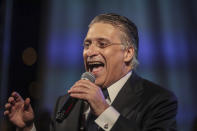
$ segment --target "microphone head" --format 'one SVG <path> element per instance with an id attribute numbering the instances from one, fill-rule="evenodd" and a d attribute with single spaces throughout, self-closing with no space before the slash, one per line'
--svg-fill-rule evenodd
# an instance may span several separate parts
<path id="1" fill-rule="evenodd" d="M 93 84 L 95 81 L 95 76 L 89 72 L 86 72 L 82 74 L 81 79 L 90 80 Z"/>

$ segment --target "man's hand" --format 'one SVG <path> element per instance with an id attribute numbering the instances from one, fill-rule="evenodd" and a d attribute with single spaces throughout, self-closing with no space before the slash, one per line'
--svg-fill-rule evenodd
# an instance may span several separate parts
<path id="1" fill-rule="evenodd" d="M 101 87 L 99 87 L 93 83 L 88 80 L 80 80 L 78 81 L 72 86 L 70 90 L 68 90 L 68 92 L 70 95 L 70 96 L 78 99 L 82 99 L 87 101 L 89 103 L 92 110 L 95 115 L 98 116 L 106 109 L 109 107 L 109 106 L 106 101 L 100 88 Z"/>
<path id="2" fill-rule="evenodd" d="M 34 113 L 32 108 L 30 104 L 30 100 L 29 98 L 25 99 L 25 102 L 23 99 L 17 92 L 13 92 L 9 98 L 7 103 L 5 104 L 5 108 L 4 115 L 8 116 L 9 120 L 19 128 L 24 130 L 31 129 L 33 126 Z"/>

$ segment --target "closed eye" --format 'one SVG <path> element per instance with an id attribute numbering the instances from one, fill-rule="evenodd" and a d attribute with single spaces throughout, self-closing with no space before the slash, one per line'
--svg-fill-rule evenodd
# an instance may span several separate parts
<path id="1" fill-rule="evenodd" d="M 98 43 L 97 41 L 97 46 L 100 48 L 104 48 L 108 46 L 109 44 L 106 42 L 99 41 Z"/>

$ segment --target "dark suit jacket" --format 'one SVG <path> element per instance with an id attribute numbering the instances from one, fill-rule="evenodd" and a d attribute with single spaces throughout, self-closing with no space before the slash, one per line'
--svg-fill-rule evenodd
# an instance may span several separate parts
<path id="1" fill-rule="evenodd" d="M 120 116 L 113 127 L 112 127 L 111 131 L 173 131 L 177 130 L 176 125 L 177 101 L 176 97 L 169 91 L 153 83 L 138 76 L 133 72 L 132 76 L 129 79 L 120 91 L 112 104 L 112 105 L 120 114 Z M 79 131 L 81 120 L 81 115 L 82 111 L 81 109 L 82 101 L 78 101 L 68 117 L 61 123 L 55 122 L 55 117 L 57 112 L 61 107 L 68 97 L 67 95 L 60 97 L 57 101 L 53 118 L 51 125 L 51 131 Z"/>

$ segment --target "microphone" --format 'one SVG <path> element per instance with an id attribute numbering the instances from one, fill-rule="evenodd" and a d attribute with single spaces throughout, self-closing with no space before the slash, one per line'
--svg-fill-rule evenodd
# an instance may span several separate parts
<path id="1" fill-rule="evenodd" d="M 62 107 L 58 112 L 56 116 L 56 121 L 60 123 L 66 118 L 67 118 L 67 117 L 75 105 L 77 103 L 78 99 L 70 97 L 69 95 L 67 100 Z M 86 72 L 82 74 L 81 79 L 88 80 L 89 80 L 94 83 L 95 81 L 95 76 L 90 73 L 91 72 Z"/>

